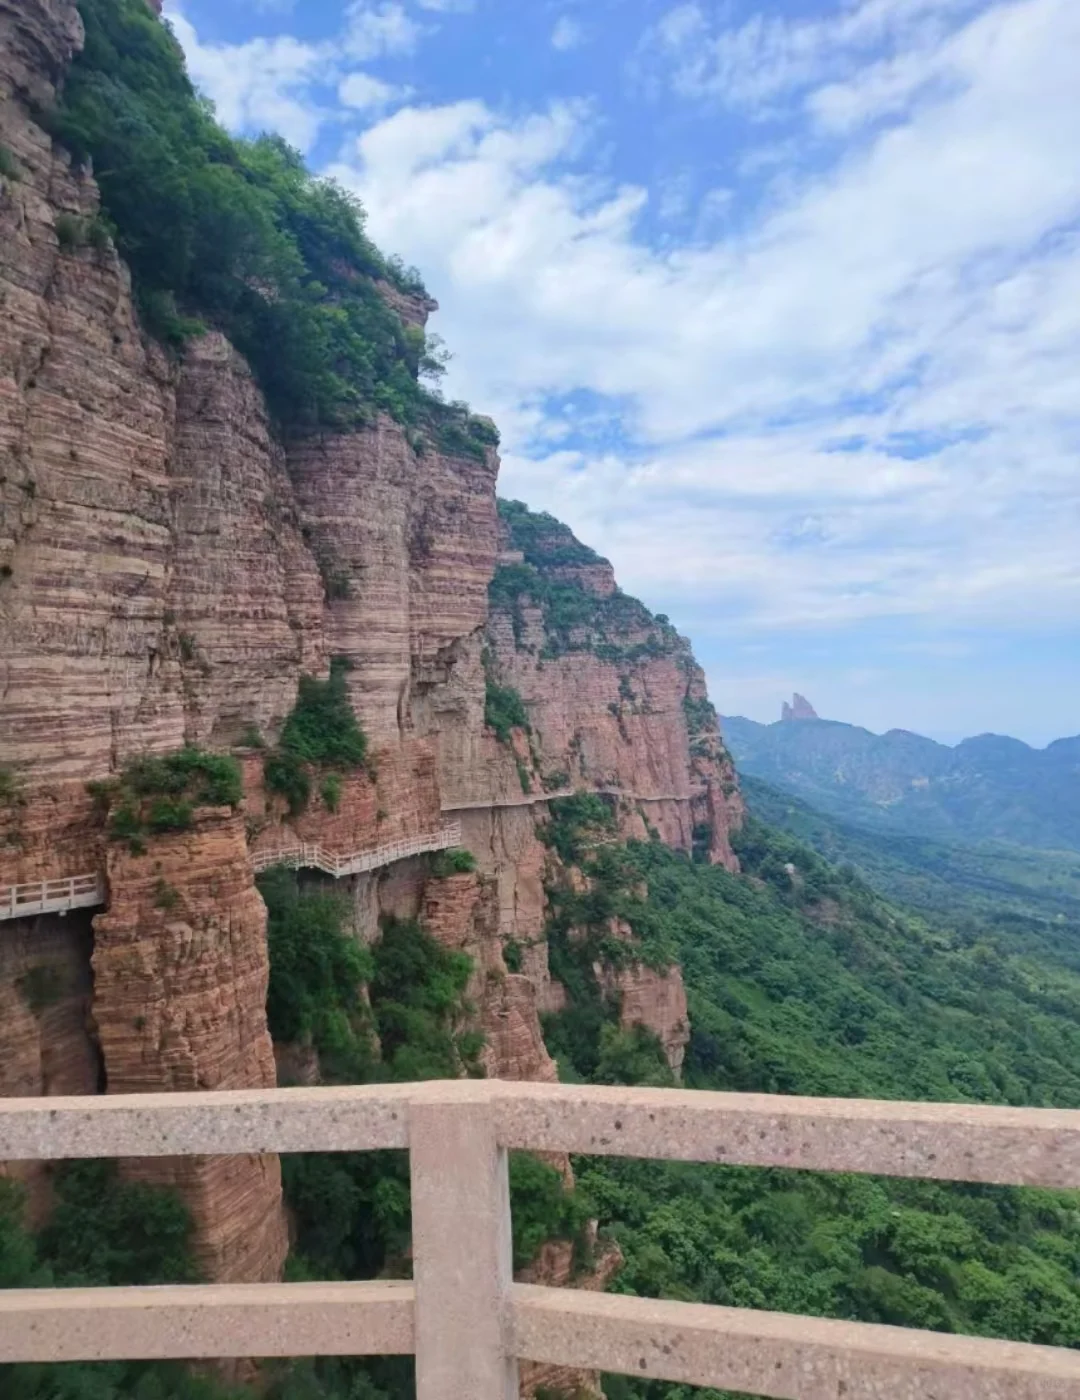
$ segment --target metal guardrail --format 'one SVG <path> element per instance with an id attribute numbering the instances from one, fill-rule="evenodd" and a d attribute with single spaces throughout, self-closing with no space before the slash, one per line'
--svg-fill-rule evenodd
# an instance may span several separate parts
<path id="1" fill-rule="evenodd" d="M 176 1358 L 416 1354 L 417 1400 L 515 1400 L 519 1359 L 797 1400 L 1080 1400 L 1080 1351 L 851 1322 L 515 1284 L 512 1279 L 507 1150 L 528 1149 L 1058 1187 L 1080 1187 L 1080 1112 L 482 1081 L 449 1082 L 349 1088 L 0 1100 L 0 1160 L 409 1148 L 412 1192 L 414 1281 L 150 1288 L 0 1291 L 0 1362 Z"/>
<path id="2" fill-rule="evenodd" d="M 336 878 L 367 872 L 416 855 L 448 849 L 461 843 L 462 833 L 460 822 L 444 825 L 440 831 L 403 839 L 375 848 L 348 854 L 334 853 L 316 843 L 292 843 L 252 854 L 252 864 L 257 872 L 275 865 L 318 869 Z"/>
<path id="3" fill-rule="evenodd" d="M 52 880 L 15 884 L 0 884 L 0 921 L 49 913 L 65 914 L 73 909 L 98 906 L 105 903 L 104 883 L 96 873 Z"/>

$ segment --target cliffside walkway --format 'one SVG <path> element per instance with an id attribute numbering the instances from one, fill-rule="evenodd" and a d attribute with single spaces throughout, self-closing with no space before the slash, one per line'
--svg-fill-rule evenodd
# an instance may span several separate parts
<path id="1" fill-rule="evenodd" d="M 333 852 L 316 843 L 292 843 L 252 854 L 253 868 L 258 872 L 278 864 L 296 868 L 315 868 L 337 879 L 378 869 L 413 856 L 447 849 L 462 844 L 461 822 L 451 822 L 438 831 L 389 843 L 376 848 L 349 853 Z M 0 885 L 0 921 L 52 913 L 64 914 L 76 908 L 95 907 L 105 904 L 105 887 L 100 875 L 90 873 L 55 880 L 14 885 Z M 511 798 L 449 803 L 442 807 L 443 813 L 454 814 L 468 811 L 529 807 L 583 793 L 619 797 L 636 802 L 689 801 L 708 792 L 703 786 L 680 793 L 634 794 L 617 787 L 566 788 L 551 792 L 522 794 Z"/>
<path id="2" fill-rule="evenodd" d="M 0 885 L 0 921 L 52 913 L 65 914 L 74 909 L 101 906 L 105 901 L 104 883 L 96 873 L 66 878 L 13 885 Z"/>
<path id="3" fill-rule="evenodd" d="M 417 1400 L 507 1400 L 518 1393 L 518 1359 L 792 1400 L 824 1400 L 839 1395 L 894 1400 L 940 1395 L 959 1400 L 1080 1400 L 1080 1350 L 883 1325 L 516 1283 L 513 1279 L 507 1160 L 509 1151 L 583 1153 L 734 1165 L 1060 1188 L 1080 1188 L 1080 1111 L 808 1098 L 666 1089 L 459 1080 L 349 1087 L 0 1100 L 0 1161 L 407 1149 L 411 1174 L 413 1281 L 0 1290 L 0 1363 L 414 1354 Z"/>
<path id="4" fill-rule="evenodd" d="M 388 843 L 376 848 L 345 854 L 331 852 L 316 843 L 294 843 L 252 854 L 252 865 L 259 872 L 275 865 L 318 869 L 338 879 L 375 870 L 416 855 L 448 849 L 462 843 L 461 823 L 448 823 L 436 832 Z M 54 913 L 65 914 L 72 909 L 98 907 L 106 902 L 104 882 L 96 873 L 16 885 L 0 885 L 0 921 Z"/>
<path id="5" fill-rule="evenodd" d="M 555 800 L 586 794 L 613 796 L 637 802 L 690 801 L 707 793 L 708 787 L 703 785 L 683 793 L 637 794 L 615 787 L 570 788 L 538 793 L 524 793 L 503 799 L 487 799 L 463 802 L 454 802 L 443 805 L 441 810 L 446 813 L 532 806 Z"/>
<path id="6" fill-rule="evenodd" d="M 276 865 L 317 869 L 338 879 L 375 870 L 416 855 L 444 850 L 459 845 L 462 839 L 461 823 L 450 823 L 442 827 L 440 831 L 403 839 L 375 848 L 347 854 L 334 853 L 315 843 L 293 843 L 253 853 L 251 862 L 257 872 Z"/>

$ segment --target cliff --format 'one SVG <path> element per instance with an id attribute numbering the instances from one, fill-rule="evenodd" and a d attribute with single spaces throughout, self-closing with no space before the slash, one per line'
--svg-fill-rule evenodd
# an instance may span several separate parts
<path id="1" fill-rule="evenodd" d="M 557 1072 L 541 1026 L 565 995 L 548 967 L 555 892 L 581 878 L 551 840 L 556 803 L 572 792 L 603 803 L 624 838 L 658 838 L 706 863 L 737 868 L 729 840 L 742 806 L 701 673 L 684 638 L 617 588 L 611 567 L 550 518 L 496 500 L 497 438 L 492 425 L 425 396 L 416 384 L 431 298 L 387 269 L 357 233 L 334 265 L 334 302 L 377 339 L 382 367 L 357 401 L 295 411 L 258 346 L 243 354 L 224 314 L 169 339 L 125 230 L 107 181 L 50 135 L 43 120 L 83 38 L 72 0 L 0 0 L 0 291 L 6 314 L 0 356 L 0 886 L 93 873 L 103 881 L 100 908 L 0 921 L 1 1093 L 86 1093 L 273 1085 L 277 1075 L 317 1079 L 320 1059 L 309 1044 L 272 1044 L 267 1021 L 267 915 L 254 876 L 287 847 L 310 842 L 336 858 L 379 853 L 374 869 L 337 880 L 355 940 L 376 945 L 387 918 L 420 922 L 439 945 L 471 959 L 460 1024 L 483 1034 L 478 1064 L 488 1075 L 553 1080 Z M 194 1213 L 196 1260 L 207 1278 L 229 1280 L 279 1277 L 288 1245 L 278 1161 L 251 1157 L 123 1164 L 128 1175 L 178 1189 Z M 678 1073 L 690 1030 L 680 970 L 640 960 L 630 926 L 614 930 L 626 955 L 595 970 L 627 1033 L 644 1027 Z M 325 763 L 294 736 L 307 688 L 335 676 L 364 757 Z M 428 855 L 401 856 L 392 843 L 434 837 L 454 821 L 471 859 L 445 870 Z M 186 102 L 172 44 L 143 8 L 131 19 Z M 570 1249 L 554 1243 L 533 1269 L 565 1282 Z M 48 1177 L 29 1172 L 34 1211 L 48 1211 Z M 274 761 L 305 783 L 302 796 L 268 777 Z M 613 1264 L 604 1252 L 585 1284 L 602 1286 Z M 253 315 L 277 316 L 284 295 L 263 297 Z M 213 783 L 198 765 L 223 760 Z"/>

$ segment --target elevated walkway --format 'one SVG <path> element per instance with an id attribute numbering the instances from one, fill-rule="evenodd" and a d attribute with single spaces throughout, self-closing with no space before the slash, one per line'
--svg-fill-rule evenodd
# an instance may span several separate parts
<path id="1" fill-rule="evenodd" d="M 345 854 L 332 852 L 316 843 L 292 843 L 253 853 L 252 864 L 257 872 L 277 865 L 284 865 L 294 869 L 303 868 L 317 869 L 338 879 L 357 874 L 369 872 L 420 854 L 436 852 L 459 845 L 462 838 L 461 823 L 451 823 L 436 832 L 403 839 L 375 848 Z"/>
<path id="2" fill-rule="evenodd" d="M 438 831 L 389 843 L 376 848 L 348 853 L 333 852 L 316 843 L 290 843 L 252 855 L 252 865 L 257 872 L 275 865 L 318 869 L 337 879 L 378 869 L 416 855 L 448 849 L 462 843 L 461 822 L 451 822 Z M 105 882 L 95 872 L 52 880 L 14 885 L 0 883 L 0 921 L 51 913 L 65 914 L 73 909 L 98 907 L 105 903 Z M 704 785 L 681 793 L 635 794 L 616 787 L 576 788 L 569 787 L 551 792 L 523 794 L 509 798 L 447 803 L 441 810 L 449 815 L 470 811 L 529 807 L 585 793 L 623 798 L 635 802 L 691 801 L 709 790 Z"/>
<path id="3" fill-rule="evenodd" d="M 509 798 L 446 803 L 441 810 L 445 813 L 455 813 L 464 811 L 527 807 L 579 795 L 597 795 L 618 797 L 628 801 L 648 803 L 674 801 L 690 801 L 707 793 L 708 787 L 703 785 L 680 793 L 641 794 L 628 792 L 619 787 L 566 788 L 554 791 L 516 795 Z"/>
<path id="4" fill-rule="evenodd" d="M 252 854 L 252 865 L 257 872 L 275 865 L 318 869 L 338 879 L 375 870 L 420 854 L 436 852 L 460 845 L 462 838 L 460 823 L 448 823 L 438 831 L 396 841 L 376 848 L 349 853 L 334 853 L 314 843 L 292 843 Z M 91 873 L 61 879 L 0 886 L 0 921 L 22 918 L 51 913 L 65 914 L 74 909 L 99 907 L 106 902 L 104 881 L 99 875 Z"/>
<path id="5" fill-rule="evenodd" d="M 105 903 L 104 881 L 96 874 L 92 873 L 48 881 L 0 885 L 0 921 L 52 913 L 65 914 L 74 909 L 96 907 Z"/>

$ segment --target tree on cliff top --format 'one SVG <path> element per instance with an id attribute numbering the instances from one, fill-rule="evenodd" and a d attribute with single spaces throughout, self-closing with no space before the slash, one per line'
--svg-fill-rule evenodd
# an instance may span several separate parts
<path id="1" fill-rule="evenodd" d="M 275 135 L 236 141 L 215 121 L 211 106 L 194 92 L 176 39 L 141 0 L 78 0 L 86 31 L 86 45 L 73 64 L 52 122 L 54 132 L 79 160 L 90 159 L 117 248 L 132 270 L 143 322 L 159 339 L 177 346 L 204 322 L 220 328 L 252 364 L 274 416 L 286 427 L 349 426 L 384 411 L 401 422 L 429 429 L 450 450 L 483 457 L 490 431 L 425 389 L 419 380 L 439 374 L 442 357 L 415 328 L 407 328 L 378 291 L 379 280 L 411 293 L 423 293 L 418 274 L 384 258 L 367 236 L 361 203 L 337 183 L 308 173 L 300 156 Z"/>

